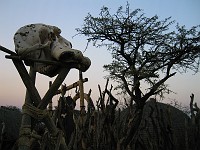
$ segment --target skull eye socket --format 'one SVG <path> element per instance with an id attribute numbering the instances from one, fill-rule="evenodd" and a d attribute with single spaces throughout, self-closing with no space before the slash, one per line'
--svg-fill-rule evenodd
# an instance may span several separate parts
<path id="1" fill-rule="evenodd" d="M 50 32 L 49 37 L 51 41 L 56 41 L 56 35 L 52 32 Z"/>

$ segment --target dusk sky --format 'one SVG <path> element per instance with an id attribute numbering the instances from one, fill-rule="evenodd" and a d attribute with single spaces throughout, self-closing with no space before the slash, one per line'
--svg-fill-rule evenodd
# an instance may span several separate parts
<path id="1" fill-rule="evenodd" d="M 83 36 L 75 36 L 77 33 L 75 28 L 80 28 L 83 23 L 84 19 L 87 15 L 89 13 L 94 16 L 98 16 L 99 13 L 102 6 L 107 6 L 112 13 L 116 13 L 118 6 L 126 6 L 127 0 L 0 0 L 0 45 L 14 51 L 13 37 L 16 31 L 22 26 L 33 23 L 41 23 L 58 26 L 62 31 L 61 35 L 73 43 L 73 48 L 80 50 L 88 57 L 91 59 L 92 64 L 88 71 L 83 74 L 84 78 L 89 78 L 89 80 L 84 86 L 86 94 L 91 87 L 92 91 L 91 97 L 95 102 L 99 94 L 97 85 L 100 84 L 102 88 L 103 88 L 107 80 L 103 77 L 108 74 L 103 70 L 103 65 L 111 62 L 111 54 L 104 48 L 96 48 L 91 45 L 89 45 L 88 49 L 84 52 L 87 42 L 86 38 Z M 161 20 L 171 16 L 173 21 L 174 20 L 181 25 L 185 25 L 188 28 L 200 24 L 200 0 L 130 0 L 129 2 L 131 10 L 141 8 L 148 18 L 157 14 Z M 0 106 L 5 105 L 13 105 L 21 108 L 23 104 L 25 95 L 25 87 L 11 60 L 5 58 L 5 53 L 0 51 Z M 173 98 L 182 103 L 189 106 L 189 102 L 191 93 L 194 93 L 196 102 L 200 105 L 200 73 L 195 74 L 190 72 L 183 74 L 178 73 L 166 82 L 176 94 L 165 95 L 165 101 L 170 102 Z M 51 78 L 38 74 L 37 75 L 36 86 L 42 98 L 48 88 L 49 81 L 52 81 L 56 78 Z M 67 85 L 74 83 L 78 80 L 78 70 L 72 69 L 64 82 Z M 74 89 L 66 93 L 73 96 Z M 59 96 L 54 96 L 54 103 L 55 103 Z"/>

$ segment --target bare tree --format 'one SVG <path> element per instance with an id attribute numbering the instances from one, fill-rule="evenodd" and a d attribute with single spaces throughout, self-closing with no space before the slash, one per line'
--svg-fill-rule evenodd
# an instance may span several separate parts
<path id="1" fill-rule="evenodd" d="M 160 21 L 157 15 L 150 17 L 146 17 L 142 10 L 138 9 L 131 11 L 129 4 L 127 4 L 124 11 L 123 7 L 119 7 L 115 14 L 111 14 L 107 7 L 102 7 L 99 16 L 95 17 L 89 14 L 85 17 L 83 27 L 76 29 L 78 34 L 87 36 L 88 43 L 92 42 L 94 46 L 99 47 L 105 46 L 111 53 L 113 59 L 111 63 L 104 66 L 105 70 L 109 72 L 109 77 L 118 83 L 117 89 L 121 89 L 121 92 L 129 95 L 130 99 L 130 106 L 135 102 L 138 109 L 142 109 L 146 101 L 150 96 L 163 93 L 169 91 L 165 82 L 176 74 L 177 71 L 183 73 L 189 70 L 196 72 L 198 72 L 200 57 L 200 37 L 199 26 L 194 26 L 190 29 L 186 29 L 185 26 L 176 25 L 175 31 L 171 31 L 171 27 L 176 21 L 171 21 L 171 17 L 165 19 Z M 141 87 L 141 83 L 146 83 L 150 86 L 145 91 Z"/>

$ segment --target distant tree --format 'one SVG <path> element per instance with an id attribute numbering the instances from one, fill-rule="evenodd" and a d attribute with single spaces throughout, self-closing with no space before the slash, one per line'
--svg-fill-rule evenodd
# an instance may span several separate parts
<path id="1" fill-rule="evenodd" d="M 130 106 L 135 102 L 138 109 L 142 109 L 147 99 L 153 95 L 162 94 L 170 91 L 165 83 L 167 80 L 175 75 L 177 71 L 183 73 L 191 70 L 197 73 L 199 68 L 200 58 L 200 37 L 199 26 L 194 26 L 190 29 L 188 29 L 184 26 L 176 25 L 175 31 L 171 31 L 172 29 L 171 25 L 175 23 L 175 21 L 171 21 L 171 17 L 165 19 L 160 21 L 157 15 L 150 17 L 145 17 L 145 14 L 139 9 L 131 11 L 128 3 L 125 8 L 125 10 L 120 6 L 115 14 L 111 14 L 107 7 L 102 7 L 99 16 L 95 17 L 89 14 L 85 17 L 83 27 L 76 29 L 78 34 L 87 36 L 88 43 L 92 42 L 94 46 L 99 47 L 105 46 L 112 56 L 112 61 L 110 64 L 104 65 L 105 70 L 109 72 L 109 77 L 118 83 L 117 89 L 126 94 L 130 97 Z M 149 87 L 144 90 L 141 86 L 141 83 L 146 83 Z"/>

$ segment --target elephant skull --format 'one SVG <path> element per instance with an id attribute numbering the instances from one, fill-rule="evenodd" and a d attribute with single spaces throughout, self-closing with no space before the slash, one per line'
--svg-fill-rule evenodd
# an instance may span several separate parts
<path id="1" fill-rule="evenodd" d="M 83 56 L 82 52 L 78 50 L 74 49 L 72 49 L 72 47 L 71 43 L 60 35 L 61 31 L 58 27 L 42 24 L 32 24 L 21 27 L 14 35 L 15 51 L 16 51 L 18 55 L 25 59 L 25 64 L 29 66 L 33 66 L 36 71 L 47 76 L 52 77 L 58 74 L 59 70 L 63 67 L 56 65 L 50 65 L 45 63 L 29 61 L 29 60 L 25 58 L 28 58 L 40 60 L 54 61 L 58 61 L 69 64 L 68 65 L 69 68 L 75 68 L 81 71 L 86 71 L 89 67 L 91 63 L 89 58 Z"/>

